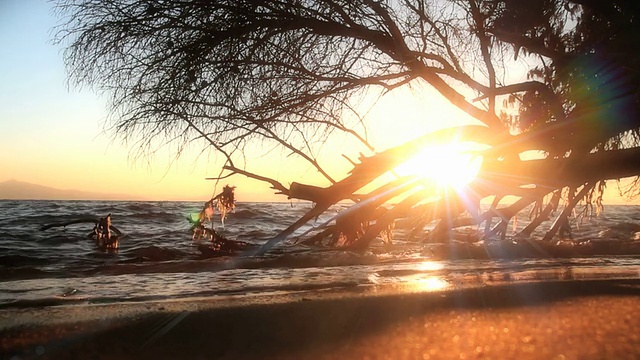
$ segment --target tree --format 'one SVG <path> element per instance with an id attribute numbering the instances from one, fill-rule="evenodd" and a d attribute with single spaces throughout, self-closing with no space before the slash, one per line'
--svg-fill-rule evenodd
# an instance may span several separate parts
<path id="1" fill-rule="evenodd" d="M 520 235 L 527 235 L 547 219 L 563 198 L 566 203 L 545 235 L 548 240 L 566 226 L 571 212 L 580 203 L 599 206 L 606 180 L 640 175 L 638 97 L 638 41 L 639 5 L 629 1 L 567 0 L 387 0 L 333 0 L 123 1 L 58 0 L 57 9 L 65 20 L 57 31 L 56 41 L 67 44 L 65 56 L 71 79 L 78 85 L 88 84 L 110 95 L 115 134 L 138 140 L 141 150 L 152 149 L 161 141 L 182 144 L 201 139 L 227 159 L 219 179 L 239 174 L 269 183 L 278 194 L 314 202 L 314 208 L 263 247 L 265 251 L 338 202 L 349 198 L 356 203 L 326 226 L 307 235 L 306 242 L 340 244 L 362 249 L 400 217 L 407 219 L 412 234 L 434 220 L 438 223 L 429 237 L 445 236 L 450 228 L 471 223 L 485 224 L 485 236 L 504 235 L 510 219 L 531 204 L 534 217 Z M 379 152 L 367 140 L 365 115 L 353 103 L 354 97 L 366 93 L 382 95 L 415 82 L 428 83 L 447 100 L 483 124 L 447 129 L 413 139 L 402 145 Z M 477 178 L 460 190 L 443 192 L 432 200 L 417 178 L 399 178 L 365 194 L 358 191 L 415 154 L 427 143 L 455 138 L 488 146 L 477 153 L 484 158 Z M 314 166 L 326 179 L 330 186 L 293 183 L 289 186 L 251 171 L 251 164 L 238 165 L 246 145 L 254 141 L 274 142 Z M 318 162 L 316 145 L 339 132 L 374 152 L 353 162 L 353 170 L 339 181 Z M 478 200 L 494 196 L 490 210 L 477 214 Z M 508 194 L 520 199 L 511 205 L 500 204 Z M 534 160 L 520 156 L 528 150 L 540 154 Z M 526 77 L 514 74 L 515 65 L 525 69 Z"/>

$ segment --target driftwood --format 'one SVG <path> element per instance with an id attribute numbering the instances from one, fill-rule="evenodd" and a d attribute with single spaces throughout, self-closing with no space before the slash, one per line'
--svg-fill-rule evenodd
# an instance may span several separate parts
<path id="1" fill-rule="evenodd" d="M 193 240 L 198 243 L 197 248 L 201 252 L 203 256 L 211 257 L 235 255 L 240 252 L 245 252 L 257 245 L 241 241 L 233 240 L 232 241 L 213 229 L 208 228 L 203 224 L 199 224 L 192 227 L 193 235 Z M 208 241 L 208 243 L 199 243 L 203 239 Z"/>
<path id="2" fill-rule="evenodd" d="M 204 256 L 211 257 L 235 255 L 241 252 L 245 252 L 252 248 L 254 248 L 256 245 L 246 242 L 228 239 L 214 230 L 206 228 L 204 228 L 204 238 L 209 238 L 210 242 L 206 244 L 201 243 L 197 245 L 198 249 L 202 254 Z"/>
<path id="3" fill-rule="evenodd" d="M 215 212 L 214 207 L 219 211 L 222 224 L 224 225 L 224 221 L 228 213 L 235 209 L 235 187 L 227 185 L 223 187 L 222 192 L 211 198 L 211 199 L 204 203 L 203 209 L 198 214 L 197 219 L 193 219 L 191 216 L 187 216 L 187 220 L 192 224 L 191 230 L 193 234 L 192 237 L 193 240 L 200 240 L 205 237 L 211 240 L 217 235 L 213 229 L 213 223 L 212 218 Z M 206 228 L 206 222 L 211 222 L 211 229 Z"/>
<path id="4" fill-rule="evenodd" d="M 485 224 L 485 239 L 496 237 L 505 238 L 509 222 L 521 211 L 530 206 L 537 206 L 538 215 L 517 236 L 525 237 L 549 217 L 558 206 L 561 188 L 581 189 L 557 217 L 543 239 L 550 240 L 558 231 L 563 235 L 571 234 L 568 218 L 575 207 L 590 194 L 595 184 L 605 180 L 631 176 L 640 172 L 640 149 L 627 149 L 587 154 L 578 158 L 552 158 L 524 161 L 512 158 L 496 159 L 489 156 L 483 163 L 476 179 L 464 187 L 426 203 L 423 200 L 429 197 L 429 191 L 422 190 L 426 184 L 415 179 L 397 179 L 368 194 L 357 194 L 358 190 L 405 161 L 427 144 L 435 141 L 446 142 L 455 137 L 462 141 L 470 141 L 492 145 L 483 155 L 494 155 L 498 144 L 508 144 L 507 148 L 513 146 L 504 135 L 492 136 L 485 126 L 466 126 L 438 131 L 369 157 L 361 157 L 348 176 L 328 187 L 292 183 L 288 191 L 280 191 L 290 198 L 313 201 L 315 206 L 295 222 L 268 241 L 256 254 L 262 254 L 289 237 L 302 226 L 325 212 L 332 206 L 343 200 L 351 200 L 355 202 L 351 207 L 331 219 L 331 223 L 314 228 L 315 232 L 304 233 L 309 237 L 301 241 L 307 244 L 324 244 L 330 246 L 343 246 L 347 249 L 361 250 L 367 248 L 372 241 L 391 228 L 396 220 L 410 218 L 417 213 L 422 214 L 414 217 L 409 233 L 414 236 L 427 224 L 435 221 L 437 225 L 423 241 L 443 240 L 450 236 L 450 230 L 462 226 Z M 479 200 L 498 194 L 489 211 L 479 212 Z M 515 203 L 498 208 L 500 202 L 507 194 L 520 197 Z M 387 200 L 401 195 L 406 198 L 393 206 Z M 552 193 L 551 199 L 545 204 L 544 197 Z M 493 218 L 499 218 L 498 223 L 493 225 Z"/>
<path id="5" fill-rule="evenodd" d="M 322 188 L 296 183 L 292 183 L 292 188 L 297 189 L 297 193 L 303 194 L 303 200 L 309 200 L 314 202 L 315 206 L 298 220 L 266 243 L 256 254 L 262 254 L 286 239 L 299 228 L 311 220 L 319 216 L 332 206 L 345 199 L 360 199 L 358 204 L 372 200 L 366 196 L 356 194 L 356 191 L 373 181 L 388 171 L 393 169 L 417 153 L 427 144 L 441 142 L 446 143 L 457 137 L 464 137 L 478 138 L 490 141 L 486 126 L 468 126 L 445 129 L 431 133 L 399 146 L 377 154 L 371 157 L 361 157 L 360 162 L 351 170 L 350 175 L 327 188 Z M 289 197 L 294 198 L 296 194 L 289 191 Z M 304 191 L 305 187 L 311 191 Z"/>
<path id="6" fill-rule="evenodd" d="M 40 231 L 44 231 L 54 227 L 65 227 L 71 225 L 85 223 L 92 223 L 96 225 L 100 222 L 100 218 L 92 217 L 83 217 L 85 218 L 80 218 L 72 220 L 45 225 L 40 228 Z M 110 229 L 119 236 L 125 235 L 114 225 L 110 225 Z"/>
<path id="7" fill-rule="evenodd" d="M 214 212 L 214 207 L 217 208 L 223 225 L 227 214 L 235 209 L 235 186 L 225 185 L 220 193 L 213 197 L 205 203 L 203 208 L 199 213 L 197 219 L 193 219 L 192 216 L 187 216 L 187 220 L 191 223 L 192 240 L 198 242 L 203 239 L 209 241 L 209 245 L 199 244 L 198 248 L 204 255 L 211 256 L 216 256 L 231 255 L 240 250 L 248 248 L 250 244 L 242 242 L 229 240 L 221 234 L 215 231 L 212 219 Z M 206 223 L 211 222 L 211 227 L 207 228 Z"/>

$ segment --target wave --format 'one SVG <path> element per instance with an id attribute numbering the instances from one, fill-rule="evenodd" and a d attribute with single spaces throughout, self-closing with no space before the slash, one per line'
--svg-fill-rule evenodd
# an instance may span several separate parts
<path id="1" fill-rule="evenodd" d="M 225 237 L 243 245 L 228 252 L 212 250 L 207 241 L 193 242 L 186 214 L 200 212 L 202 203 L 136 202 L 84 202 L 80 201 L 30 202 L 0 202 L 0 292 L 8 282 L 33 279 L 25 293 L 13 293 L 17 300 L 36 298 L 44 302 L 17 302 L 10 306 L 41 306 L 83 297 L 84 301 L 115 301 L 132 298 L 147 299 L 157 293 L 179 294 L 220 294 L 241 289 L 256 291 L 280 289 L 304 289 L 305 284 L 317 281 L 326 286 L 347 281 L 361 272 L 378 271 L 381 266 L 400 267 L 421 262 L 457 260 L 446 265 L 448 269 L 465 268 L 465 272 L 484 271 L 482 261 L 504 262 L 510 266 L 541 266 L 542 261 L 549 261 L 554 266 L 582 266 L 578 261 L 584 257 L 586 263 L 603 267 L 611 265 L 595 261 L 607 255 L 637 265 L 640 252 L 640 225 L 638 207 L 608 207 L 604 216 L 582 224 L 574 232 L 574 240 L 558 243 L 517 243 L 512 239 L 496 243 L 452 242 L 426 245 L 395 240 L 391 247 L 377 243 L 362 253 L 289 244 L 276 248 L 267 256 L 253 256 L 253 250 L 284 229 L 310 208 L 305 204 L 275 203 L 239 203 L 235 211 L 227 216 L 224 228 L 216 216 L 214 228 Z M 125 234 L 117 252 L 106 252 L 97 248 L 94 242 L 85 238 L 94 224 L 79 224 L 39 231 L 41 225 L 72 220 L 86 216 L 100 217 L 110 212 L 113 217 L 114 225 Z M 61 299 L 56 298 L 65 291 L 55 287 L 61 283 L 66 286 L 77 281 L 83 292 Z M 38 288 L 47 279 L 55 279 L 52 292 L 44 294 Z M 146 274 L 156 274 L 161 280 L 145 283 L 136 278 Z M 412 273 L 381 272 L 391 278 Z M 113 291 L 122 291 L 121 295 L 113 295 Z M 299 230 L 305 231 L 312 223 Z M 105 293 L 94 293 L 103 288 Z M 185 290 L 190 283 L 194 287 Z"/>
<path id="2" fill-rule="evenodd" d="M 133 249 L 128 253 L 132 256 L 137 259 L 141 259 L 145 261 L 166 261 L 179 259 L 187 257 L 189 253 L 176 249 L 162 247 L 153 245 L 151 246 L 141 247 Z"/>
<path id="3" fill-rule="evenodd" d="M 636 239 L 636 235 L 640 230 L 640 224 L 636 223 L 628 222 L 622 222 L 608 226 L 608 228 L 599 232 L 597 236 L 601 239 L 608 239 L 627 240 L 631 239 L 634 240 Z"/>
<path id="4" fill-rule="evenodd" d="M 266 213 L 254 210 L 245 209 L 243 210 L 235 211 L 233 214 L 234 218 L 243 219 L 252 219 L 264 214 Z"/>
<path id="5" fill-rule="evenodd" d="M 0 309 L 11 308 L 35 308 L 51 306 L 72 305 L 70 304 L 86 303 L 87 301 L 83 299 L 72 299 L 61 297 L 44 297 L 46 298 L 32 299 L 18 299 L 12 300 L 0 301 Z"/>
<path id="6" fill-rule="evenodd" d="M 24 255 L 16 254 L 10 255 L 0 255 L 0 263 L 3 266 L 10 267 L 32 265 L 40 265 L 52 263 L 50 259 Z"/>
<path id="7" fill-rule="evenodd" d="M 175 221 L 178 219 L 182 219 L 185 217 L 178 214 L 172 212 L 156 211 L 147 211 L 143 212 L 127 215 L 127 221 L 131 222 L 137 220 L 145 220 L 143 221 L 150 220 L 156 222 L 170 222 Z M 118 217 L 113 217 L 115 221 Z"/>

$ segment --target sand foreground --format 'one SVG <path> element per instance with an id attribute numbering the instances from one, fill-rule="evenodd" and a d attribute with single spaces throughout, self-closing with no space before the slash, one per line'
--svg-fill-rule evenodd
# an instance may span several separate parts
<path id="1" fill-rule="evenodd" d="M 357 289 L 234 297 L 103 305 L 69 306 L 0 310 L 0 349 L 2 359 L 254 359 L 276 358 L 299 359 L 640 359 L 640 279 L 634 280 L 576 280 L 506 284 L 436 292 L 414 293 Z"/>

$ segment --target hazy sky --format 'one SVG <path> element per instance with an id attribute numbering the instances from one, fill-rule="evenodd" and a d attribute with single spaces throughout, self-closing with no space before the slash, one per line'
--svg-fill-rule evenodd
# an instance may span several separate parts
<path id="1" fill-rule="evenodd" d="M 44 0 L 0 0 L 0 182 L 13 179 L 64 189 L 131 194 L 140 198 L 160 200 L 206 200 L 213 193 L 213 182 L 203 179 L 218 175 L 219 169 L 215 156 L 208 153 L 200 154 L 199 148 L 189 150 L 176 162 L 170 149 L 161 151 L 151 158 L 135 159 L 130 157 L 130 146 L 112 138 L 112 133 L 103 131 L 107 116 L 105 100 L 89 89 L 68 89 L 61 48 L 51 44 L 52 29 L 57 23 L 50 3 Z M 396 95 L 385 98 L 373 112 L 370 120 L 371 140 L 382 150 L 433 129 L 443 120 L 459 124 L 469 121 L 467 117 L 434 93 L 422 93 L 419 97 L 407 92 L 401 92 Z M 292 165 L 286 154 L 273 152 L 266 156 L 258 150 L 250 158 L 262 167 L 252 169 L 266 172 L 286 185 L 293 181 L 313 182 L 317 177 L 316 171 L 307 165 L 301 167 Z M 237 196 L 240 201 L 287 200 L 283 197 L 276 197 L 266 184 L 239 177 L 235 177 L 220 184 L 237 185 Z M 333 151 L 335 169 L 349 170 L 349 165 L 340 155 L 345 153 L 356 159 L 359 149 L 345 149 L 339 140 L 326 146 Z M 615 187 L 611 186 L 609 198 L 617 202 Z M 346 175 L 342 170 L 332 174 L 339 179 Z"/>
<path id="2" fill-rule="evenodd" d="M 176 163 L 170 150 L 160 152 L 150 159 L 130 159 L 130 147 L 103 130 L 107 116 L 105 99 L 88 89 L 68 89 L 61 47 L 52 45 L 52 28 L 58 23 L 49 2 L 42 0 L 0 0 L 0 181 L 15 179 L 63 189 L 121 193 L 127 193 L 149 199 L 205 199 L 213 193 L 213 183 L 203 178 L 218 175 L 219 168 L 210 154 L 198 156 L 200 148 L 184 154 Z M 428 123 L 404 122 L 408 118 L 422 119 L 429 109 L 442 108 L 442 99 L 426 102 L 406 94 L 389 97 L 379 105 L 370 120 L 376 130 L 369 135 L 381 150 L 431 129 Z M 308 166 L 294 168 L 285 162 L 286 154 L 276 153 L 259 161 L 262 168 L 286 185 L 293 181 L 304 179 L 315 180 L 316 172 Z M 282 197 L 274 197 L 268 185 L 235 176 L 227 182 L 238 187 L 237 193 L 240 200 L 286 200 Z M 340 141 L 331 146 L 344 169 L 348 169 L 348 163 L 339 155 L 355 150 L 340 148 Z M 451 111 L 447 110 L 440 114 L 451 118 Z M 253 157 L 263 156 L 259 151 Z M 388 121 L 395 118 L 403 122 Z M 333 174 L 339 178 L 345 174 Z"/>
<path id="3" fill-rule="evenodd" d="M 213 191 L 213 182 L 203 180 L 208 176 L 214 176 L 218 173 L 206 155 L 196 159 L 195 154 L 176 163 L 169 152 L 162 152 L 150 159 L 130 159 L 129 147 L 117 139 L 113 140 L 110 133 L 103 133 L 106 117 L 106 102 L 90 90 L 68 89 L 61 47 L 51 45 L 52 29 L 58 22 L 51 10 L 52 5 L 44 0 L 0 0 L 0 181 L 15 179 L 65 189 L 134 194 L 143 198 L 162 199 L 206 199 Z M 249 189 L 245 185 L 244 198 L 256 198 L 258 192 L 269 193 L 261 187 Z"/>

